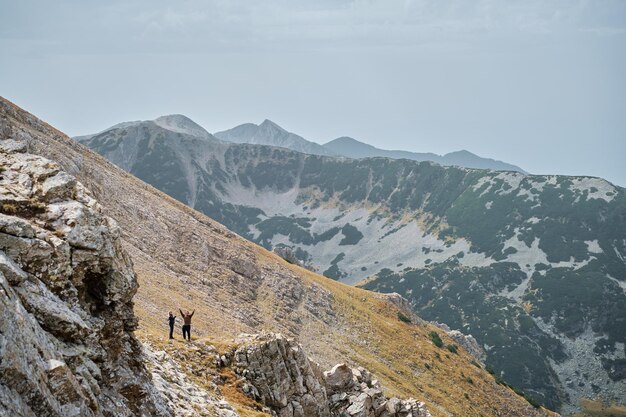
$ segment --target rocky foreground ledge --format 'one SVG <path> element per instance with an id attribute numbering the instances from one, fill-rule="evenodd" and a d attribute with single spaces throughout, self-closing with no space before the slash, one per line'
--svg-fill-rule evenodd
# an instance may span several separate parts
<path id="1" fill-rule="evenodd" d="M 376 417 L 431 417 L 423 403 L 413 399 L 405 400 L 387 397 L 383 394 L 381 386 L 371 373 L 362 367 L 352 368 L 345 364 L 338 364 L 329 371 L 322 372 L 318 364 L 309 359 L 299 344 L 278 334 L 269 333 L 261 335 L 242 335 L 237 341 L 241 346 L 233 354 L 233 366 L 235 371 L 245 382 L 242 388 L 245 393 L 269 407 L 275 416 L 284 417 L 327 417 L 331 416 Z"/>
<path id="2" fill-rule="evenodd" d="M 208 342 L 199 340 L 182 345 L 169 343 L 161 344 L 164 350 L 157 350 L 148 341 L 144 345 L 147 363 L 157 387 L 177 416 L 201 416 L 236 417 L 247 414 L 246 410 L 237 411 L 238 402 L 228 403 L 227 393 L 234 389 L 248 397 L 247 410 L 253 410 L 255 415 L 282 417 L 431 417 L 423 402 L 412 399 L 387 398 L 383 393 L 382 387 L 369 371 L 361 367 L 353 368 L 345 364 L 339 364 L 324 373 L 318 364 L 309 359 L 300 344 L 279 334 L 266 333 L 253 335 L 241 334 L 226 352 L 220 353 Z"/>

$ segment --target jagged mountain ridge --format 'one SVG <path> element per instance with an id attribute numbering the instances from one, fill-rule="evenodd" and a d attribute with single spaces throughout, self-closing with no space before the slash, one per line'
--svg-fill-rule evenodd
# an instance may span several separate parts
<path id="1" fill-rule="evenodd" d="M 407 159 L 419 161 L 429 161 L 448 166 L 459 166 L 468 168 L 487 169 L 502 171 L 509 171 L 526 172 L 514 165 L 488 158 L 484 158 L 464 150 L 449 153 L 442 156 L 431 153 L 421 153 L 399 150 L 384 150 L 348 137 L 340 137 L 322 145 L 307 140 L 302 137 L 287 131 L 273 122 L 267 119 L 259 125 L 251 123 L 246 123 L 225 131 L 214 133 L 215 137 L 228 142 L 266 145 L 286 148 L 308 154 L 328 156 L 342 156 L 355 159 L 375 157 L 383 157 L 395 159 Z"/>
<path id="2" fill-rule="evenodd" d="M 400 292 L 413 303 L 414 308 L 429 319 L 447 323 L 476 337 L 489 351 L 487 362 L 512 383 L 550 405 L 576 408 L 577 398 L 601 395 L 623 402 L 623 323 L 625 266 L 624 219 L 625 191 L 599 178 L 530 175 L 443 167 L 427 162 L 382 159 L 349 160 L 301 154 L 283 149 L 259 146 L 198 143 L 172 152 L 171 141 L 152 141 L 143 160 L 124 167 L 120 162 L 122 146 L 139 147 L 142 140 L 129 135 L 107 149 L 101 147 L 107 137 L 87 144 L 131 172 L 145 172 L 144 180 L 268 248 L 288 246 L 304 261 L 310 261 L 328 276 L 352 282 L 373 276 L 365 285 L 372 290 Z M 171 171 L 158 171 L 166 178 L 192 178 L 195 183 L 179 183 L 175 189 L 150 177 L 155 168 L 145 161 L 170 154 Z M 570 291 L 565 302 L 557 303 L 559 290 L 569 278 L 590 291 Z M 429 301 L 439 296 L 447 301 L 434 306 Z M 421 290 L 436 287 L 427 297 Z M 437 277 L 435 283 L 424 279 L 430 275 Z M 569 322 L 561 317 L 576 317 Z M 577 368 L 585 368 L 584 377 Z"/>
<path id="3" fill-rule="evenodd" d="M 488 158 L 484 158 L 465 150 L 453 152 L 443 155 L 439 155 L 432 153 L 421 153 L 399 150 L 386 150 L 378 148 L 349 137 L 341 137 L 324 144 L 323 146 L 338 155 L 356 159 L 360 158 L 381 157 L 396 159 L 408 159 L 418 161 L 431 161 L 446 166 L 457 166 L 469 168 L 483 169 L 487 169 L 499 171 L 513 171 L 525 173 L 520 167 L 500 161 Z"/>
<path id="4" fill-rule="evenodd" d="M 470 362 L 473 358 L 460 348 L 457 354 L 444 354 L 444 350 L 433 345 L 428 335 L 429 331 L 439 331 L 444 343 L 456 343 L 453 339 L 415 317 L 399 299 L 361 290 L 329 280 L 287 263 L 230 232 L 220 225 L 133 177 L 2 98 L 0 108 L 3 135 L 22 137 L 31 152 L 43 155 L 57 162 L 67 171 L 73 174 L 95 194 L 108 214 L 119 223 L 124 247 L 132 257 L 140 288 L 135 299 L 141 334 L 158 332 L 165 335 L 165 313 L 176 306 L 195 307 L 194 334 L 203 337 L 209 335 L 216 340 L 230 340 L 242 332 L 253 333 L 261 329 L 277 331 L 298 338 L 313 358 L 326 367 L 345 361 L 368 368 L 378 376 L 387 394 L 423 399 L 433 416 L 477 414 L 485 415 L 536 416 L 549 414 L 533 407 Z M 411 324 L 399 319 L 401 313 Z"/>
<path id="5" fill-rule="evenodd" d="M 198 342 L 191 345 L 161 344 L 154 340 L 144 343 L 155 384 L 180 415 L 190 416 L 197 415 L 204 416 L 233 417 L 252 415 L 256 417 L 294 417 L 298 416 L 315 417 L 344 417 L 348 415 L 355 417 L 432 417 L 424 403 L 414 399 L 389 398 L 383 393 L 381 385 L 370 372 L 362 367 L 352 368 L 346 364 L 339 364 L 325 372 L 307 356 L 307 352 L 295 341 L 273 332 L 253 335 L 242 334 L 234 341 L 234 345 L 218 348 L 214 345 Z M 224 398 L 217 403 L 207 391 L 226 391 Z M 199 385 L 194 379 L 199 373 L 207 378 Z M 233 388 L 245 396 L 243 400 L 232 395 Z M 165 350 L 155 351 L 156 344 Z M 220 387 L 210 380 L 218 381 Z M 198 361 L 199 356 L 205 360 Z"/>
<path id="6" fill-rule="evenodd" d="M 99 135 L 106 135 L 113 131 L 119 131 L 138 126 L 144 126 L 151 123 L 165 130 L 193 137 L 211 140 L 221 140 L 226 142 L 243 144 L 244 143 L 264 145 L 287 148 L 301 153 L 328 156 L 342 156 L 355 159 L 377 157 L 382 157 L 394 159 L 406 159 L 418 161 L 430 161 L 446 166 L 458 166 L 467 168 L 486 169 L 501 171 L 512 171 L 526 173 L 520 167 L 500 161 L 488 158 L 484 158 L 465 150 L 457 151 L 442 155 L 431 153 L 421 153 L 399 150 L 383 150 L 348 137 L 341 137 L 322 145 L 307 140 L 293 133 L 287 131 L 275 123 L 266 119 L 260 124 L 246 123 L 225 131 L 217 132 L 213 135 L 184 115 L 174 114 L 159 117 L 151 121 L 135 121 L 119 123 L 98 133 L 73 137 L 80 142 L 87 141 Z"/>

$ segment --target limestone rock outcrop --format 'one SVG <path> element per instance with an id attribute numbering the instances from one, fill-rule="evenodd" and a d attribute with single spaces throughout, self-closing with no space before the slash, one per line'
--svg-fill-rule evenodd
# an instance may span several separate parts
<path id="1" fill-rule="evenodd" d="M 210 383 L 213 392 L 209 392 L 203 387 L 199 386 L 190 379 L 179 362 L 173 358 L 165 351 L 156 349 L 148 343 L 144 342 L 143 346 L 148 366 L 155 386 L 173 411 L 176 417 L 239 417 L 239 415 L 233 408 L 219 393 L 219 389 L 214 383 Z M 198 351 L 203 355 L 207 353 Z"/>
<path id="2" fill-rule="evenodd" d="M 234 363 L 236 371 L 248 382 L 242 386 L 244 392 L 256 400 L 265 405 L 282 417 L 291 416 L 324 417 L 330 415 L 328 408 L 328 401 L 323 381 L 323 375 L 317 364 L 309 360 L 300 347 L 280 335 L 266 334 L 262 335 L 243 335 L 237 340 L 244 345 L 234 352 Z"/>
<path id="3" fill-rule="evenodd" d="M 137 289 L 137 283 L 130 259 L 121 248 L 119 230 L 114 221 L 102 214 L 100 206 L 74 177 L 62 171 L 58 165 L 44 158 L 26 153 L 25 142 L 4 137 L 0 130 L 0 416 L 72 417 L 109 416 L 170 416 L 171 412 L 154 388 L 143 362 L 141 346 L 132 333 L 137 325 L 132 299 Z"/>
<path id="4" fill-rule="evenodd" d="M 484 364 L 486 358 L 486 354 L 485 350 L 481 347 L 477 340 L 471 335 L 467 335 L 458 330 L 452 330 L 446 324 L 434 322 L 433 324 L 438 327 L 445 331 L 454 341 L 462 347 L 477 361 Z"/>
<path id="5" fill-rule="evenodd" d="M 273 415 L 280 417 L 333 417 L 337 416 L 366 417 L 431 417 L 424 404 L 413 399 L 405 400 L 385 397 L 378 382 L 364 367 L 352 368 L 345 364 L 338 364 L 329 371 L 323 373 L 316 363 L 309 360 L 301 346 L 279 334 L 268 333 L 260 335 L 241 335 L 238 341 L 240 346 L 233 354 L 233 365 L 236 372 L 244 381 L 242 388 L 247 395 L 269 408 Z"/>

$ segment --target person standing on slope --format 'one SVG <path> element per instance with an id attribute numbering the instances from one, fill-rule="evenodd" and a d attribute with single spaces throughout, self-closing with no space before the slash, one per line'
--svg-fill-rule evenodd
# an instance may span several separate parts
<path id="1" fill-rule="evenodd" d="M 182 329 L 183 335 L 183 339 L 185 339 L 187 335 L 187 340 L 191 340 L 190 332 L 191 330 L 191 320 L 195 312 L 195 310 L 194 309 L 191 313 L 187 310 L 184 314 L 181 308 L 179 311 L 183 319 L 183 324 Z"/>
<path id="2" fill-rule="evenodd" d="M 176 316 L 173 315 L 172 311 L 169 311 L 169 315 L 168 319 L 170 331 L 169 334 L 169 339 L 174 339 L 173 335 L 176 317 Z"/>

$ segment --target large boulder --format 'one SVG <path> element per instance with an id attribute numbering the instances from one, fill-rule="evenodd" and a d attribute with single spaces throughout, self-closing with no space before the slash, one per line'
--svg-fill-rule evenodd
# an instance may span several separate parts
<path id="1" fill-rule="evenodd" d="M 324 376 L 327 390 L 329 393 L 344 392 L 354 386 L 352 369 L 344 363 L 335 365 L 330 371 L 324 372 Z"/>

